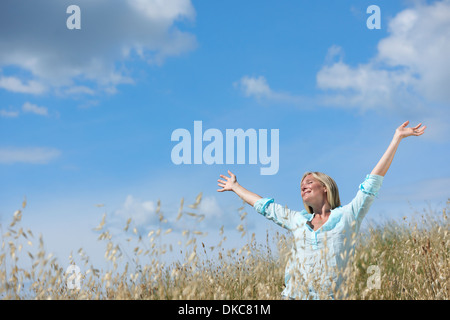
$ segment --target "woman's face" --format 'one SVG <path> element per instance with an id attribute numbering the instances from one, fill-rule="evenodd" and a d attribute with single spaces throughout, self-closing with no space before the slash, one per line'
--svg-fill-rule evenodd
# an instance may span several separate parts
<path id="1" fill-rule="evenodd" d="M 310 174 L 309 173 L 303 180 L 301 184 L 301 196 L 304 202 L 308 204 L 309 203 L 318 202 L 322 201 L 323 197 L 326 197 L 326 188 L 316 179 Z"/>

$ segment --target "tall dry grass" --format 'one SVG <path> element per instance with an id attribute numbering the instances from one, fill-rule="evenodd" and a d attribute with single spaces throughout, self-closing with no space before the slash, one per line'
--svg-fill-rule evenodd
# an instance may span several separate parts
<path id="1" fill-rule="evenodd" d="M 282 232 L 272 235 L 267 232 L 265 243 L 257 243 L 254 234 L 250 236 L 244 226 L 246 213 L 240 207 L 239 212 L 242 222 L 236 229 L 248 239 L 241 248 L 226 248 L 227 238 L 222 227 L 219 233 L 222 240 L 216 245 L 206 244 L 201 241 L 202 232 L 198 230 L 186 230 L 182 232 L 184 240 L 178 243 L 178 248 L 164 242 L 164 237 L 173 231 L 165 227 L 168 221 L 161 212 L 159 202 L 157 210 L 160 220 L 158 227 L 146 235 L 141 235 L 129 219 L 122 231 L 133 236 L 136 245 L 131 252 L 124 252 L 124 245 L 116 242 L 110 231 L 105 229 L 105 215 L 96 230 L 99 234 L 98 240 L 105 243 L 105 258 L 109 267 L 105 269 L 98 269 L 90 263 L 90 259 L 82 249 L 78 250 L 78 257 L 83 263 L 86 270 L 78 279 L 70 276 L 56 258 L 45 251 L 42 235 L 37 240 L 31 230 L 24 230 L 21 225 L 22 213 L 26 206 L 25 200 L 21 209 L 15 212 L 9 225 L 0 227 L 2 239 L 0 255 L 0 298 L 5 299 L 279 299 L 283 286 L 284 271 L 290 249 L 291 239 Z M 449 299 L 450 294 L 449 241 L 449 221 L 447 217 L 449 202 L 441 212 L 429 212 L 416 219 L 406 218 L 401 221 L 390 221 L 369 227 L 369 231 L 360 236 L 345 289 L 347 299 Z M 201 193 L 194 203 L 185 209 L 182 199 L 177 219 L 184 218 L 199 221 L 205 218 L 195 211 L 201 200 Z M 164 262 L 164 256 L 172 255 L 176 249 L 184 255 L 175 262 Z M 369 286 L 373 275 L 368 272 L 372 265 L 379 274 L 379 282 Z M 71 255 L 70 260 L 75 266 L 75 259 Z"/>

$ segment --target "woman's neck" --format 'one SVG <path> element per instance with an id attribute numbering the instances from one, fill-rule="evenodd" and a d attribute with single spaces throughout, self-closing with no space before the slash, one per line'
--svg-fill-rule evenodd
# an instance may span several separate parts
<path id="1" fill-rule="evenodd" d="M 321 205 L 322 206 L 313 207 L 313 213 L 322 217 L 323 218 L 324 218 L 330 215 L 331 211 L 331 206 L 327 203 L 329 202 L 326 202 Z"/>

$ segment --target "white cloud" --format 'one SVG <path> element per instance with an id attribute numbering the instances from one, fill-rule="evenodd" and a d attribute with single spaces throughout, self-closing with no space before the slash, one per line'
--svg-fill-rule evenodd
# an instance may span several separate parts
<path id="1" fill-rule="evenodd" d="M 207 218 L 208 220 L 212 220 L 216 219 L 220 220 L 223 219 L 223 211 L 218 202 L 217 201 L 216 197 L 212 196 L 207 197 L 209 196 L 203 198 L 198 207 L 199 211 L 200 214 L 204 214 Z"/>
<path id="2" fill-rule="evenodd" d="M 44 116 L 48 116 L 48 109 L 45 107 L 40 107 L 34 104 L 27 102 L 26 101 L 22 107 L 22 111 L 26 113 L 32 113 L 38 115 Z"/>
<path id="3" fill-rule="evenodd" d="M 323 96 L 321 102 L 328 105 L 335 105 L 342 107 L 358 108 L 363 110 L 374 109 L 390 109 L 401 108 L 409 110 L 423 108 L 423 100 L 412 90 L 418 80 L 408 71 L 390 71 L 376 68 L 372 65 L 360 65 L 356 67 L 352 67 L 342 62 L 337 62 L 330 66 L 324 66 L 317 75 L 317 83 L 320 89 L 331 89 L 335 91 L 332 94 Z"/>
<path id="4" fill-rule="evenodd" d="M 195 17 L 195 12 L 190 2 L 186 0 L 173 0 L 169 1 L 165 0 L 128 0 L 128 3 L 140 13 L 142 13 L 148 17 L 152 20 L 156 21 L 160 21 L 161 23 L 170 25 L 172 21 L 184 16 L 191 17 Z"/>
<path id="5" fill-rule="evenodd" d="M 324 65 L 316 75 L 317 88 L 321 91 L 316 97 L 310 99 L 297 95 L 272 90 L 265 77 L 244 77 L 234 85 L 241 89 L 244 95 L 261 101 L 284 102 L 292 102 L 297 105 L 315 105 L 342 108 L 352 108 L 360 111 L 375 110 L 383 113 L 399 116 L 403 119 L 419 119 L 430 128 L 424 139 L 441 140 L 448 139 L 450 130 L 447 124 L 450 119 L 450 91 L 448 87 L 450 80 L 450 30 L 450 0 L 444 0 L 427 4 L 420 1 L 412 8 L 401 11 L 389 22 L 388 36 L 378 42 L 378 53 L 366 63 L 351 65 L 344 62 L 344 49 L 337 45 L 331 46 L 326 55 Z"/>
<path id="6" fill-rule="evenodd" d="M 249 97 L 253 96 L 257 98 L 269 98 L 274 94 L 268 85 L 265 77 L 261 76 L 257 78 L 253 77 L 244 76 L 236 85 L 240 85 L 243 92 L 245 96 Z"/>
<path id="7" fill-rule="evenodd" d="M 240 89 L 246 97 L 251 97 L 255 98 L 260 101 L 268 101 L 286 103 L 299 103 L 303 100 L 301 97 L 292 95 L 288 93 L 273 91 L 268 84 L 266 78 L 262 76 L 256 77 L 243 76 L 239 81 L 234 83 L 235 87 Z"/>
<path id="8" fill-rule="evenodd" d="M 448 83 L 450 83 L 450 62 L 448 58 L 450 55 L 450 43 L 449 39 L 450 33 L 450 1 L 441 1 L 428 6 L 424 5 L 413 9 L 406 10 L 400 13 L 393 19 L 389 25 L 390 36 L 380 41 L 378 47 L 379 53 L 377 58 L 392 67 L 400 66 L 404 66 L 418 76 L 417 86 L 414 88 L 430 101 L 435 101 L 445 103 L 450 103 L 450 93 L 448 89 Z"/>
<path id="9" fill-rule="evenodd" d="M 72 95 L 82 94 L 87 95 L 94 95 L 95 93 L 96 92 L 92 89 L 86 86 L 73 86 L 64 91 L 65 94 Z"/>
<path id="10" fill-rule="evenodd" d="M 19 116 L 19 112 L 17 111 L 10 111 L 2 109 L 0 111 L 0 117 L 9 118 L 15 118 Z"/>
<path id="11" fill-rule="evenodd" d="M 158 214 L 157 211 L 157 202 L 152 200 L 144 200 L 132 195 L 128 195 L 118 209 L 114 210 L 110 217 L 105 220 L 110 224 L 106 228 L 111 228 L 116 230 L 118 234 L 122 233 L 128 219 L 132 218 L 129 227 L 129 231 L 133 232 L 134 227 L 141 235 L 145 235 L 151 230 L 157 230 L 159 227 L 164 232 L 169 229 L 173 229 L 173 235 L 180 235 L 184 230 L 199 231 L 206 233 L 213 232 L 217 232 L 223 225 L 227 228 L 233 229 L 240 223 L 240 219 L 237 210 L 229 207 L 225 208 L 220 204 L 215 196 L 207 196 L 203 197 L 197 207 L 193 208 L 185 201 L 181 215 L 179 215 L 179 203 L 175 202 L 170 204 L 162 205 Z M 226 214 L 224 212 L 232 212 Z"/>
<path id="12" fill-rule="evenodd" d="M 137 199 L 131 195 L 128 195 L 125 200 L 121 208 L 120 208 L 114 212 L 114 216 L 120 218 L 120 222 L 123 223 L 124 228 L 126 222 L 130 217 L 132 220 L 134 225 L 139 228 L 148 228 L 153 224 L 158 222 L 159 217 L 156 213 L 156 204 L 152 201 L 144 201 Z"/>
<path id="13" fill-rule="evenodd" d="M 335 45 L 333 45 L 328 49 L 327 54 L 325 59 L 325 63 L 327 64 L 331 64 L 335 61 L 334 60 L 342 61 L 344 54 L 343 48 L 339 46 Z"/>
<path id="14" fill-rule="evenodd" d="M 53 148 L 37 147 L 8 147 L 4 148 L 0 148 L 0 164 L 28 163 L 29 164 L 46 164 L 55 159 L 61 155 L 61 151 L 57 149 Z"/>
<path id="15" fill-rule="evenodd" d="M 22 113 L 26 113 L 33 114 L 41 116 L 49 116 L 48 108 L 43 106 L 39 106 L 35 104 L 33 104 L 29 102 L 25 102 L 22 106 L 21 110 L 14 110 L 10 108 L 10 110 L 6 110 L 4 109 L 0 110 L 0 117 L 9 118 L 18 118 L 22 111 Z"/>
<path id="16" fill-rule="evenodd" d="M 324 104 L 352 107 L 363 109 L 377 109 L 406 112 L 418 114 L 429 114 L 431 108 L 443 109 L 440 105 L 450 103 L 450 92 L 447 87 L 450 82 L 450 43 L 448 39 L 450 32 L 450 1 L 445 0 L 428 5 L 420 4 L 413 8 L 402 11 L 389 22 L 389 36 L 381 40 L 378 45 L 378 54 L 367 63 L 351 66 L 341 61 L 325 65 L 317 74 L 318 88 L 332 92 L 323 100 Z"/>
<path id="17" fill-rule="evenodd" d="M 40 94 L 45 92 L 46 90 L 45 86 L 37 81 L 31 80 L 26 83 L 18 78 L 16 77 L 0 77 L 0 87 L 9 91 L 19 93 Z"/>
<path id="18" fill-rule="evenodd" d="M 67 94 L 91 94 L 95 91 L 114 93 L 118 85 L 133 83 L 133 70 L 128 70 L 126 65 L 128 61 L 139 59 L 151 63 L 162 64 L 167 57 L 179 55 L 192 50 L 196 45 L 195 35 L 180 30 L 175 23 L 183 19 L 194 20 L 195 12 L 190 0 L 163 1 L 159 0 L 123 0 L 100 1 L 80 0 L 76 3 L 81 9 L 81 30 L 69 30 L 66 26 L 66 20 L 69 16 L 65 9 L 71 4 L 67 1 L 42 0 L 38 2 L 30 1 L 25 5 L 16 1 L 0 1 L 0 29 L 9 31 L 0 33 L 0 88 L 13 92 L 39 94 L 51 90 Z M 9 74 L 16 68 L 20 69 L 19 73 Z"/>

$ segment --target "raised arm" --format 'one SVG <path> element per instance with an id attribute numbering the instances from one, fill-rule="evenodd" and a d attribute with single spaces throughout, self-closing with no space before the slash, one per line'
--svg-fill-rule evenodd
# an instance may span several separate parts
<path id="1" fill-rule="evenodd" d="M 400 126 L 396 130 L 393 138 L 387 149 L 377 164 L 372 171 L 371 174 L 385 176 L 391 164 L 399 144 L 402 139 L 411 136 L 419 136 L 423 134 L 427 126 L 420 127 L 423 125 L 420 123 L 414 127 L 406 128 L 410 121 L 406 121 Z"/>
<path id="2" fill-rule="evenodd" d="M 235 192 L 238 196 L 250 205 L 253 206 L 257 200 L 261 199 L 262 197 L 248 190 L 243 187 L 238 183 L 235 175 L 228 170 L 229 177 L 224 175 L 220 175 L 221 178 L 226 179 L 224 180 L 218 179 L 218 186 L 222 188 L 217 190 L 219 192 L 227 191 L 231 191 Z"/>

